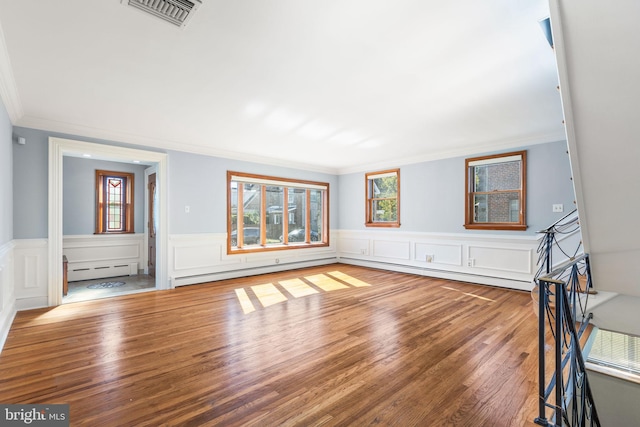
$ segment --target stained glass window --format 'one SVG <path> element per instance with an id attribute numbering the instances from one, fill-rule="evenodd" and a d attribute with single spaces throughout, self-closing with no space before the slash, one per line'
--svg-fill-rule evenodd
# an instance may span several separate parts
<path id="1" fill-rule="evenodd" d="M 134 176 L 132 173 L 96 170 L 96 233 L 130 233 L 134 232 L 133 215 L 133 190 Z"/>
<path id="2" fill-rule="evenodd" d="M 122 231 L 123 229 L 123 182 L 123 178 L 109 177 L 107 185 L 107 202 L 108 206 L 107 211 L 107 231 L 111 232 L 116 231 Z"/>

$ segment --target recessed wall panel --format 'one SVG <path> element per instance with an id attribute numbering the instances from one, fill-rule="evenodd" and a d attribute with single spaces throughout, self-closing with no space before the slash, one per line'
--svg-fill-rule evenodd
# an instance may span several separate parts
<path id="1" fill-rule="evenodd" d="M 462 245 L 448 244 L 434 244 L 416 243 L 415 248 L 415 260 L 418 261 L 458 266 L 462 266 Z"/>
<path id="2" fill-rule="evenodd" d="M 340 238 L 339 243 L 340 252 L 344 254 L 356 254 L 360 255 L 364 254 L 368 254 L 369 243 L 369 239 L 358 239 L 344 238 Z"/>
<path id="3" fill-rule="evenodd" d="M 531 250 L 521 249 L 503 248 L 479 246 L 468 246 L 468 258 L 473 261 L 473 267 L 479 268 L 528 274 L 532 272 Z"/>
<path id="4" fill-rule="evenodd" d="M 410 260 L 411 249 L 410 242 L 400 241 L 378 240 L 374 240 L 373 245 L 373 255 L 377 257 L 404 260 Z"/>

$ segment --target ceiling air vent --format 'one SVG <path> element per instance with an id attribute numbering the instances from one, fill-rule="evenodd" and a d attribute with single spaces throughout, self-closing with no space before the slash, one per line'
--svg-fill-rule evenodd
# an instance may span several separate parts
<path id="1" fill-rule="evenodd" d="M 121 0 L 121 3 L 128 5 L 148 13 L 173 24 L 179 27 L 185 27 L 187 23 L 202 2 L 198 0 Z"/>

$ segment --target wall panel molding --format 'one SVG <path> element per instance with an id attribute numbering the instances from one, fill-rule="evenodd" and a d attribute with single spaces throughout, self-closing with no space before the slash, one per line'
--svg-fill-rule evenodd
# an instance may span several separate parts
<path id="1" fill-rule="evenodd" d="M 369 246 L 370 242 L 369 239 L 360 239 L 344 237 L 340 241 L 340 253 L 347 255 L 368 255 L 370 251 Z"/>
<path id="2" fill-rule="evenodd" d="M 169 275 L 171 279 L 172 287 L 253 275 L 336 262 L 337 258 L 335 246 L 294 250 L 272 251 L 259 253 L 237 254 L 227 255 L 226 250 L 226 233 L 204 233 L 202 234 L 173 235 L 169 236 Z M 335 241 L 332 235 L 330 241 Z"/>
<path id="3" fill-rule="evenodd" d="M 502 246 L 501 247 L 471 244 L 467 246 L 467 258 L 470 262 L 469 267 L 480 268 L 502 272 L 509 272 L 525 274 L 532 274 L 532 249 L 527 249 Z"/>
<path id="4" fill-rule="evenodd" d="M 434 263 L 462 267 L 463 251 L 463 244 L 444 243 L 432 242 L 433 243 L 417 242 L 415 244 L 415 260 L 430 263 Z"/>
<path id="5" fill-rule="evenodd" d="M 14 241 L 0 245 L 0 352 L 2 349 L 7 337 L 16 312 L 14 285 Z"/>
<path id="6" fill-rule="evenodd" d="M 411 244 L 409 241 L 374 239 L 372 240 L 373 254 L 374 257 L 383 258 L 387 258 L 399 260 L 411 260 Z"/>
<path id="7" fill-rule="evenodd" d="M 14 241 L 15 245 L 13 257 L 14 257 L 14 272 L 13 274 L 16 310 L 38 308 L 48 305 L 48 239 L 19 239 Z"/>
<path id="8" fill-rule="evenodd" d="M 340 262 L 351 263 L 396 271 L 404 271 L 418 274 L 519 289 L 530 290 L 533 286 L 534 267 L 537 261 L 538 236 L 473 234 L 461 233 L 432 233 L 388 231 L 353 230 L 338 230 L 337 234 L 338 244 L 338 257 Z"/>

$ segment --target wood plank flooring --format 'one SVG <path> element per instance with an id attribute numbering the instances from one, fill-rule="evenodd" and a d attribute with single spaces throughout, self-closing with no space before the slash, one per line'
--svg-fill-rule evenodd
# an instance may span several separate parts
<path id="1" fill-rule="evenodd" d="M 119 426 L 533 426 L 537 401 L 537 322 L 528 293 L 339 264 L 78 303 L 18 313 L 0 357 L 0 403 L 70 403 L 71 425 Z"/>

